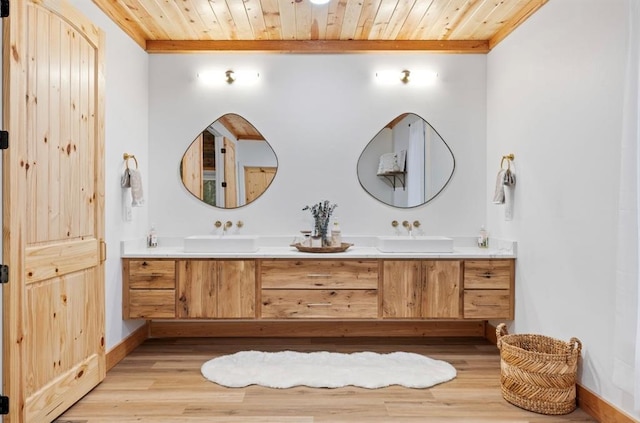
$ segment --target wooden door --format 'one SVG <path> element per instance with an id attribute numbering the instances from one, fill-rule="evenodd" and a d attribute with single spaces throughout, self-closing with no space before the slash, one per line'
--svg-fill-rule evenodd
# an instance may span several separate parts
<path id="1" fill-rule="evenodd" d="M 181 175 L 183 183 L 188 190 L 199 199 L 203 200 L 203 136 L 201 133 L 187 150 L 181 161 Z"/>
<path id="2" fill-rule="evenodd" d="M 104 179 L 103 175 L 104 111 L 104 33 L 62 0 L 20 0 L 11 2 L 11 15 L 4 21 L 3 60 L 3 115 L 5 128 L 10 132 L 11 147 L 3 153 L 3 262 L 9 265 L 9 283 L 3 286 L 3 387 L 11 402 L 9 415 L 5 422 L 50 422 L 105 378 L 104 258 Z"/>
<path id="3" fill-rule="evenodd" d="M 461 298 L 462 294 L 462 261 L 429 260 L 424 262 L 422 298 L 422 317 L 429 318 L 460 318 L 462 314 Z"/>
<path id="4" fill-rule="evenodd" d="M 245 191 L 245 204 L 248 204 L 263 194 L 271 183 L 275 176 L 276 171 L 276 167 L 244 167 Z"/>
<path id="5" fill-rule="evenodd" d="M 225 150 L 224 157 L 224 182 L 226 183 L 226 187 L 224 188 L 225 208 L 234 208 L 238 207 L 237 196 L 238 198 L 237 188 L 235 144 L 225 137 L 224 139 L 224 146 Z"/>

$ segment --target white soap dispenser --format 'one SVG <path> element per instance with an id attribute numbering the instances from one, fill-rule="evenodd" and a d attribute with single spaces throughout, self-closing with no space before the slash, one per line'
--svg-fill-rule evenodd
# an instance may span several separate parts
<path id="1" fill-rule="evenodd" d="M 342 244 L 342 240 L 341 231 L 337 217 L 333 222 L 333 226 L 331 232 L 331 246 L 334 247 L 340 247 Z"/>
<path id="2" fill-rule="evenodd" d="M 155 225 L 152 224 L 148 233 L 147 238 L 147 247 L 149 248 L 153 248 L 157 247 L 158 243 L 156 230 L 155 229 Z"/>
<path id="3" fill-rule="evenodd" d="M 477 242 L 479 248 L 488 248 L 489 243 L 488 234 L 488 233 L 483 225 L 480 230 Z"/>

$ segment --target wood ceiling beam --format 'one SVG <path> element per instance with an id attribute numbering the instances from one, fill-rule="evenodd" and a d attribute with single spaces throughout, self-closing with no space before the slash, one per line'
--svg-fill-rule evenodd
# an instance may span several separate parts
<path id="1" fill-rule="evenodd" d="M 489 42 L 485 40 L 427 40 L 423 41 L 405 40 L 263 40 L 256 41 L 244 40 L 225 41 L 209 40 L 199 41 L 195 40 L 147 40 L 145 50 L 149 53 L 186 53 L 243 51 L 289 53 L 354 53 L 372 51 L 379 51 L 398 52 L 415 51 L 445 53 L 459 53 L 484 54 L 489 52 Z"/>

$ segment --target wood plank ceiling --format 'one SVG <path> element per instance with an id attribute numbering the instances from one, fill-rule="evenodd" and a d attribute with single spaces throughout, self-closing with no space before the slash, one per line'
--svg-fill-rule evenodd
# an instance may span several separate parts
<path id="1" fill-rule="evenodd" d="M 426 51 L 456 53 L 487 53 L 518 26 L 545 4 L 548 0 L 330 0 L 328 4 L 316 5 L 307 0 L 92 0 L 107 15 L 149 53 L 209 51 L 261 51 L 294 52 Z"/>

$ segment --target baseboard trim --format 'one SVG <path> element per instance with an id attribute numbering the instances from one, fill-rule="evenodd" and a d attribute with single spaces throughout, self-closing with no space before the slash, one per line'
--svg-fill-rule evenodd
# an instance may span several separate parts
<path id="1" fill-rule="evenodd" d="M 106 353 L 106 371 L 108 371 L 112 368 L 146 340 L 149 336 L 149 325 L 146 321 L 142 326 L 137 329 Z"/>
<path id="2" fill-rule="evenodd" d="M 599 422 L 608 423 L 640 423 L 640 421 L 633 418 L 617 408 L 588 389 L 578 384 L 576 385 L 577 390 L 576 394 L 578 406 Z"/>
<path id="3" fill-rule="evenodd" d="M 576 394 L 577 406 L 582 409 L 588 414 L 599 422 L 606 423 L 640 423 L 639 421 L 631 417 L 588 389 L 577 383 L 576 386 Z M 485 338 L 490 342 L 497 344 L 496 327 L 487 322 L 485 332 Z"/>
<path id="4" fill-rule="evenodd" d="M 460 322 L 456 321 L 408 321 L 396 320 L 374 321 L 328 321 L 294 320 L 282 321 L 248 320 L 246 321 L 189 321 L 185 322 L 169 321 L 151 321 L 149 335 L 153 338 L 178 337 L 365 337 L 369 336 L 402 337 L 483 337 L 485 332 L 485 321 L 479 321 Z"/>

